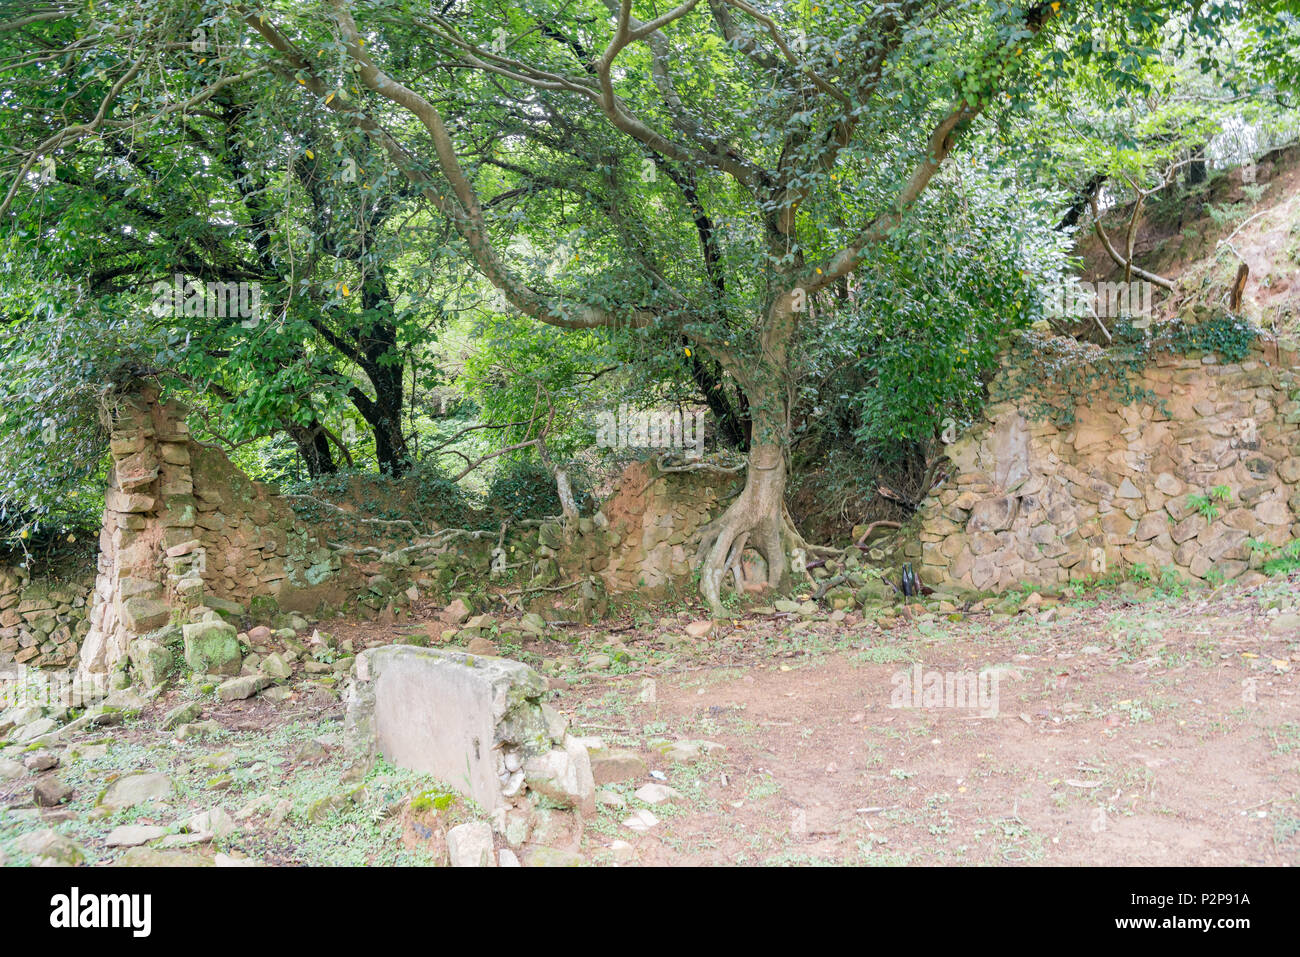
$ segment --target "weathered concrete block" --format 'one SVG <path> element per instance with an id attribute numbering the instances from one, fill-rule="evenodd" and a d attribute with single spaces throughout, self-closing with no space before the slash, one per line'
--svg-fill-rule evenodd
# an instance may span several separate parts
<path id="1" fill-rule="evenodd" d="M 395 645 L 364 650 L 357 658 L 355 676 L 349 688 L 345 740 L 349 749 L 367 756 L 379 753 L 395 765 L 431 774 L 492 811 L 523 787 L 522 760 L 545 752 L 551 747 L 539 697 L 546 691 L 546 680 L 524 664 L 505 659 L 476 657 L 458 651 Z"/>

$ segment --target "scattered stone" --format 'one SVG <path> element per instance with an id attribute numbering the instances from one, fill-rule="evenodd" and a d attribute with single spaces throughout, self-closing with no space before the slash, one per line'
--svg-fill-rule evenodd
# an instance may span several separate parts
<path id="1" fill-rule="evenodd" d="M 123 810 L 153 801 L 164 802 L 173 797 L 174 789 L 171 781 L 165 774 L 154 772 L 128 774 L 119 778 L 111 784 L 97 803 L 101 806 L 116 810 Z"/>
<path id="2" fill-rule="evenodd" d="M 714 625 L 713 620 L 701 620 L 688 623 L 685 627 L 685 631 L 690 637 L 698 639 L 707 636 L 712 632 Z"/>
<path id="3" fill-rule="evenodd" d="M 215 807 L 210 810 L 198 813 L 189 820 L 187 826 L 191 832 L 200 833 L 206 833 L 219 840 L 224 839 L 239 830 L 239 826 L 233 818 L 221 807 Z"/>
<path id="4" fill-rule="evenodd" d="M 219 867 L 252 867 L 261 866 L 254 860 L 246 857 L 229 855 L 219 852 L 214 855 L 213 862 L 214 866 Z"/>
<path id="5" fill-rule="evenodd" d="M 638 699 L 641 703 L 656 703 L 657 699 L 657 685 L 655 679 L 650 678 L 646 678 L 641 681 Z"/>
<path id="6" fill-rule="evenodd" d="M 14 849 L 20 853 L 29 856 L 33 866 L 75 866 L 86 862 L 87 854 L 79 845 L 51 828 L 25 834 L 14 840 Z"/>
<path id="7" fill-rule="evenodd" d="M 307 819 L 314 824 L 320 824 L 353 802 L 355 792 L 350 791 L 335 794 L 320 799 L 312 803 L 307 812 Z"/>
<path id="8" fill-rule="evenodd" d="M 280 654 L 273 653 L 266 656 L 261 662 L 260 667 L 262 673 L 273 679 L 285 680 L 291 677 L 292 669 Z"/>
<path id="9" fill-rule="evenodd" d="M 172 654 L 166 647 L 147 639 L 137 639 L 131 643 L 128 654 L 132 665 L 144 688 L 148 689 L 159 685 L 173 668 L 174 662 Z"/>
<path id="10" fill-rule="evenodd" d="M 145 844 L 163 837 L 167 834 L 166 829 L 160 826 L 142 825 L 124 825 L 114 828 L 105 839 L 105 845 L 109 847 L 133 847 Z"/>
<path id="11" fill-rule="evenodd" d="M 595 783 L 587 749 L 572 738 L 567 738 L 564 750 L 555 749 L 538 756 L 529 758 L 524 765 L 525 778 L 530 789 L 562 805 L 577 808 L 586 814 L 593 813 L 595 806 Z"/>
<path id="12" fill-rule="evenodd" d="M 179 742 L 210 736 L 217 733 L 221 730 L 221 726 L 214 720 L 209 719 L 207 721 L 183 724 L 177 727 L 173 738 Z"/>
<path id="13" fill-rule="evenodd" d="M 640 809 L 633 812 L 630 817 L 623 821 L 624 826 L 638 833 L 643 833 L 648 831 L 659 824 L 659 820 L 653 813 L 646 809 Z"/>
<path id="14" fill-rule="evenodd" d="M 623 796 L 613 790 L 605 789 L 601 789 L 596 792 L 596 803 L 601 806 L 622 810 L 626 809 L 627 803 Z"/>
<path id="15" fill-rule="evenodd" d="M 23 765 L 16 761 L 0 758 L 0 781 L 4 781 L 15 780 L 26 775 L 26 771 Z"/>
<path id="16" fill-rule="evenodd" d="M 1268 632 L 1272 635 L 1279 636 L 1300 633 L 1300 614 L 1280 614 L 1268 623 Z"/>
<path id="17" fill-rule="evenodd" d="M 153 846 L 166 850 L 192 846 L 209 843 L 213 840 L 214 836 L 210 831 L 166 835 Z"/>
<path id="18" fill-rule="evenodd" d="M 651 805 L 656 805 L 667 802 L 675 802 L 683 799 L 683 795 L 675 789 L 669 786 L 657 783 L 648 783 L 637 790 L 634 795 L 639 800 Z"/>
<path id="19" fill-rule="evenodd" d="M 441 618 L 446 622 L 453 625 L 458 625 L 465 621 L 469 618 L 471 611 L 464 602 L 459 598 L 454 600 L 444 608 Z"/>
<path id="20" fill-rule="evenodd" d="M 219 685 L 216 692 L 222 701 L 230 702 L 249 698 L 269 685 L 270 680 L 266 675 L 254 674 L 231 678 Z"/>
<path id="21" fill-rule="evenodd" d="M 225 675 L 238 675 L 241 665 L 241 659 L 236 628 L 221 620 L 213 621 L 209 620 L 183 626 L 184 650 L 185 659 L 190 668 L 197 672 Z"/>
<path id="22" fill-rule="evenodd" d="M 543 846 L 531 847 L 525 854 L 525 862 L 528 867 L 575 867 L 582 866 L 584 859 L 580 853 L 572 851 Z"/>
<path id="23" fill-rule="evenodd" d="M 644 777 L 647 772 L 647 767 L 643 759 L 633 751 L 598 749 L 590 752 L 590 760 L 593 777 L 597 786 L 621 782 Z"/>
<path id="24" fill-rule="evenodd" d="M 292 809 L 292 802 L 288 799 L 282 799 L 276 803 L 268 817 L 268 826 L 272 829 L 279 827 L 288 816 Z"/>
<path id="25" fill-rule="evenodd" d="M 511 849 L 507 848 L 503 848 L 497 852 L 498 858 L 498 867 L 521 867 L 522 865 L 519 859 Z"/>
<path id="26" fill-rule="evenodd" d="M 11 735 L 14 744 L 25 744 L 57 730 L 58 724 L 53 718 L 43 717 L 21 726 Z"/>
<path id="27" fill-rule="evenodd" d="M 675 742 L 661 742 L 655 746 L 669 762 L 686 764 L 698 762 L 705 754 L 715 750 L 723 750 L 724 746 L 713 742 L 684 740 Z"/>
<path id="28" fill-rule="evenodd" d="M 471 639 L 466 648 L 467 652 L 472 655 L 495 657 L 497 654 L 497 648 L 494 642 L 485 637 L 478 636 Z"/>
<path id="29" fill-rule="evenodd" d="M 486 822 L 470 822 L 451 828 L 447 833 L 447 844 L 451 867 L 486 867 L 495 866 L 495 861 L 492 826 Z"/>
<path id="30" fill-rule="evenodd" d="M 24 758 L 23 765 L 30 772 L 37 773 L 53 769 L 59 765 L 59 757 L 48 751 L 37 751 Z"/>
<path id="31" fill-rule="evenodd" d="M 615 840 L 609 846 L 616 863 L 626 863 L 630 861 L 634 858 L 636 852 L 632 844 L 622 840 Z"/>
<path id="32" fill-rule="evenodd" d="M 548 738 L 556 744 L 562 744 L 566 736 L 569 723 L 568 718 L 549 705 L 544 703 L 540 707 Z"/>
<path id="33" fill-rule="evenodd" d="M 73 788 L 55 776 L 51 775 L 38 780 L 33 789 L 33 795 L 35 804 L 40 807 L 55 807 L 67 803 L 72 797 L 74 793 Z"/>
<path id="34" fill-rule="evenodd" d="M 104 743 L 89 743 L 87 744 L 72 744 L 67 747 L 62 760 L 66 761 L 87 760 L 95 760 L 105 757 L 108 752 L 108 745 Z"/>
<path id="35" fill-rule="evenodd" d="M 159 726 L 160 730 L 171 730 L 179 726 L 193 722 L 200 716 L 202 708 L 199 702 L 193 701 L 178 706 L 167 712 L 162 719 Z"/>
<path id="36" fill-rule="evenodd" d="M 311 764 L 326 760 L 328 756 L 328 750 L 315 739 L 302 743 L 296 750 L 292 759 L 295 764 L 300 763 Z"/>
<path id="37" fill-rule="evenodd" d="M 213 860 L 201 854 L 177 850 L 164 850 L 142 847 L 134 847 L 127 850 L 113 865 L 121 867 L 182 867 L 213 866 Z"/>

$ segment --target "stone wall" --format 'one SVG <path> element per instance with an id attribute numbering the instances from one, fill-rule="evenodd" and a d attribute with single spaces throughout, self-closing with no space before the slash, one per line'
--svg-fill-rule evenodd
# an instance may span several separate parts
<path id="1" fill-rule="evenodd" d="M 190 436 L 183 407 L 161 403 L 156 387 L 143 385 L 119 397 L 111 421 L 112 466 L 106 499 L 96 582 L 88 632 L 81 651 L 82 671 L 103 672 L 126 653 L 131 639 L 169 624 L 184 609 L 265 598 L 288 610 L 309 610 L 330 596 L 329 584 L 342 568 L 341 560 L 307 530 L 298 527 L 292 509 L 268 487 L 249 480 L 219 450 L 195 442 Z"/>
<path id="2" fill-rule="evenodd" d="M 710 522 L 743 485 L 743 475 L 725 475 L 712 470 L 663 471 L 652 461 L 635 462 L 623 472 L 613 495 L 592 518 L 583 518 L 566 532 L 558 525 L 543 525 L 539 533 L 539 574 L 568 580 L 585 576 L 598 576 L 610 593 L 638 591 L 653 597 L 661 596 L 671 581 L 689 577 L 701 529 Z"/>
<path id="3" fill-rule="evenodd" d="M 33 667 L 53 667 L 67 665 L 76 659 L 79 643 L 89 629 L 87 606 L 92 587 L 90 576 L 84 581 L 44 578 L 30 579 L 25 569 L 0 567 L 0 664 L 15 662 Z"/>
<path id="4" fill-rule="evenodd" d="M 1251 538 L 1279 546 L 1300 535 L 1300 399 L 1295 352 L 1261 340 L 1241 363 L 1224 363 L 1212 355 L 1160 356 L 1146 369 L 1136 387 L 1150 390 L 1156 400 L 1125 405 L 1096 395 L 1077 402 L 1075 422 L 1066 428 L 1030 419 L 1026 410 L 1008 402 L 987 406 L 983 421 L 947 450 L 954 472 L 920 508 L 920 576 L 924 582 L 985 591 L 1002 591 L 1023 582 L 1049 586 L 1101 574 L 1120 566 L 1145 565 L 1153 575 L 1168 567 L 1195 578 L 1237 578 L 1262 559 L 1246 545 Z M 1217 503 L 1220 515 L 1208 520 L 1188 500 L 1223 485 L 1231 489 L 1231 498 Z"/>

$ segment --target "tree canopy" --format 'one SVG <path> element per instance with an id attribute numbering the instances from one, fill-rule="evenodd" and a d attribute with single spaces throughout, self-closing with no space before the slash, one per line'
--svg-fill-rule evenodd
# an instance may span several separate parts
<path id="1" fill-rule="evenodd" d="M 197 0 L 38 2 L 12 5 L 0 27 L 0 283 L 2 505 L 13 530 L 56 519 L 73 487 L 90 501 L 104 454 L 96 403 L 114 385 L 145 374 L 190 401 L 211 439 L 250 453 L 271 478 L 368 466 L 398 477 L 418 463 L 470 482 L 476 470 L 531 457 L 555 477 L 566 514 L 571 464 L 591 451 L 594 408 L 672 404 L 707 408 L 716 445 L 746 457 L 746 488 L 711 530 L 700 558 L 702 593 L 717 610 L 725 573 L 747 547 L 762 553 L 773 586 L 786 579 L 792 549 L 809 548 L 785 509 L 790 471 L 836 459 L 869 462 L 862 474 L 927 457 L 946 420 L 969 421 L 1008 337 L 1042 318 L 1042 288 L 1069 273 L 1075 231 L 1111 205 L 1133 203 L 1226 161 L 1225 132 L 1249 127 L 1254 151 L 1295 137 L 1295 2 L 1071 2 L 787 0 L 525 0 L 288 0 L 260 3 Z M 1116 256 L 1138 269 L 1121 241 Z"/>

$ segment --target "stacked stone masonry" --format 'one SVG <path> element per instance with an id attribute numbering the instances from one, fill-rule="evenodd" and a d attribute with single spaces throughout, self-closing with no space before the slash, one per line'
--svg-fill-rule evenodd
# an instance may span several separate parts
<path id="1" fill-rule="evenodd" d="M 63 667 L 76 660 L 80 641 L 88 631 L 87 606 L 92 587 L 90 582 L 66 581 L 41 578 L 31 580 L 23 568 L 0 568 L 0 664 L 14 662 L 32 667 Z"/>
<path id="2" fill-rule="evenodd" d="M 1263 559 L 1251 540 L 1279 547 L 1300 535 L 1300 394 L 1295 352 L 1262 340 L 1242 362 L 1226 364 L 1212 356 L 1161 356 L 1148 367 L 1137 387 L 1149 390 L 1156 399 L 1127 405 L 1093 396 L 1078 403 L 1075 422 L 1063 428 L 1029 418 L 1027 411 L 1007 402 L 986 407 L 983 421 L 947 450 L 953 473 L 920 507 L 920 577 L 928 584 L 998 592 L 1025 583 L 1055 585 L 1142 565 L 1154 576 L 1169 568 L 1196 579 L 1234 579 Z M 1227 486 L 1231 497 L 1215 502 L 1219 515 L 1208 519 L 1189 500 Z"/>
<path id="3" fill-rule="evenodd" d="M 541 527 L 538 554 L 543 561 L 554 560 L 558 578 L 571 579 L 587 576 L 598 576 L 610 593 L 639 591 L 651 597 L 661 596 L 671 582 L 688 577 L 702 529 L 718 514 L 743 483 L 743 478 L 707 470 L 689 471 L 663 471 L 652 460 L 631 464 L 620 477 L 616 491 L 595 516 L 577 521 L 567 536 L 558 524 Z"/>
<path id="4" fill-rule="evenodd" d="M 249 480 L 217 449 L 196 442 L 190 437 L 183 407 L 161 403 L 156 389 L 146 384 L 120 397 L 112 415 L 111 450 L 113 465 L 106 497 L 97 576 L 86 638 L 82 645 L 80 665 L 84 672 L 106 671 L 125 654 L 132 639 L 170 624 L 174 610 L 221 602 L 244 603 L 265 595 L 284 608 L 310 608 L 318 601 L 318 590 L 341 569 L 341 560 L 306 530 L 298 527 L 292 509 L 266 486 Z"/>

